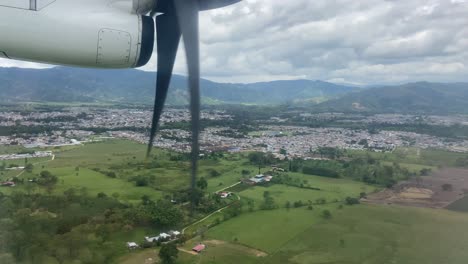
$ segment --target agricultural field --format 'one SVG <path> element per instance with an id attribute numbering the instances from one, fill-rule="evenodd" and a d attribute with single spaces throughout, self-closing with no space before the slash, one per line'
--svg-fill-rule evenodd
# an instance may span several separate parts
<path id="1" fill-rule="evenodd" d="M 456 211 L 468 213 L 468 196 L 466 196 L 452 203 L 445 208 L 453 211 Z"/>
<path id="2" fill-rule="evenodd" d="M 433 167 L 443 166 L 448 167 L 456 166 L 456 160 L 460 158 L 468 158 L 468 153 L 460 153 L 437 149 L 402 148 L 398 148 L 392 152 L 375 152 L 355 150 L 348 150 L 347 154 L 350 158 L 365 157 L 369 155 L 377 160 L 389 162 L 393 163 L 394 162 L 398 163 L 410 168 L 416 165 L 423 165 Z"/>
<path id="3" fill-rule="evenodd" d="M 137 201 L 145 194 L 154 199 L 162 198 L 164 194 L 188 188 L 190 171 L 188 160 L 177 160 L 179 154 L 157 149 L 153 150 L 151 159 L 146 160 L 146 145 L 124 140 L 109 140 L 101 142 L 89 143 L 82 146 L 70 146 L 51 149 L 55 155 L 55 159 L 30 159 L 29 162 L 34 164 L 33 172 L 7 171 L 2 171 L 1 179 L 9 179 L 17 176 L 21 179 L 27 180 L 36 177 L 42 171 L 47 170 L 58 177 L 59 181 L 54 190 L 55 193 L 60 193 L 69 188 L 86 188 L 90 195 L 95 195 L 101 191 L 108 195 L 117 194 L 124 201 Z M 230 186 L 238 182 L 241 178 L 241 169 L 255 171 L 255 166 L 245 165 L 246 159 L 236 155 L 232 155 L 217 159 L 204 159 L 200 161 L 200 176 L 206 178 L 208 182 L 208 192 L 213 192 Z M 131 179 L 138 176 L 152 179 L 148 186 L 137 187 Z M 22 149 L 15 147 L 5 148 L 1 151 L 5 153 L 14 153 Z M 18 164 L 23 166 L 24 160 L 14 160 Z M 107 176 L 109 172 L 115 173 L 112 177 Z M 6 194 L 12 191 L 4 189 Z"/>
<path id="4" fill-rule="evenodd" d="M 455 153 L 446 158 L 440 158 L 446 153 L 432 150 L 419 150 L 408 148 L 389 153 L 348 152 L 348 157 L 365 157 L 369 155 L 390 166 L 395 162 L 417 175 L 422 169 L 431 169 L 431 175 L 417 177 L 406 182 L 429 189 L 434 188 L 435 197 L 448 197 L 441 208 L 456 198 L 460 200 L 448 206 L 449 210 L 390 205 L 386 201 L 380 204 L 345 205 L 346 197 L 358 198 L 364 193 L 369 196 L 379 193 L 385 187 L 365 183 L 356 178 L 352 179 L 344 173 L 338 178 L 330 178 L 295 172 L 276 173 L 288 177 L 288 182 L 256 186 L 249 186 L 242 183 L 232 187 L 242 179 L 257 174 L 260 167 L 249 161 L 248 153 L 238 154 L 223 153 L 200 159 L 200 176 L 207 180 L 206 194 L 225 189 L 235 193 L 231 201 L 241 200 L 242 208 L 237 215 L 226 217 L 226 212 L 232 209 L 225 204 L 212 215 L 204 219 L 211 211 L 199 213 L 192 219 L 185 219 L 185 234 L 199 234 L 179 247 L 178 264 L 201 263 L 282 263 L 308 264 L 321 263 L 351 264 L 420 263 L 465 263 L 468 256 L 468 213 L 450 211 L 466 211 L 466 198 L 461 199 L 468 188 L 464 180 L 468 173 L 464 169 L 443 168 L 450 164 L 452 158 L 459 158 L 462 154 Z M 28 161 L 35 167 L 30 171 L 2 171 L 1 179 L 17 177 L 25 182 L 13 188 L 4 187 L 0 191 L 7 195 L 17 190 L 26 192 L 61 195 L 70 188 L 80 190 L 95 199 L 101 192 L 127 205 L 138 205 L 144 196 L 155 201 L 189 188 L 189 162 L 186 155 L 155 149 L 149 159 L 145 159 L 146 145 L 124 140 L 109 140 L 77 146 L 53 148 L 55 159 L 41 159 Z M 129 253 L 125 247 L 125 241 L 136 241 L 140 244 L 145 235 L 156 234 L 165 230 L 147 226 L 139 226 L 125 230 L 116 230 L 107 238 L 115 253 L 117 263 L 125 264 L 158 263 L 157 255 L 159 248 L 141 249 Z M 29 180 L 37 177 L 44 170 L 58 177 L 58 181 L 51 190 L 30 184 Z M 270 210 L 262 210 L 266 191 L 273 199 L 275 207 Z M 199 242 L 207 244 L 207 250 L 201 254 L 193 254 L 190 249 Z M 0 148 L 0 153 L 14 153 L 23 150 L 16 147 Z M 439 191 L 443 183 L 452 183 L 453 189 L 450 193 Z M 328 161 L 324 166 L 343 166 L 339 161 Z M 262 165 L 261 172 L 272 170 L 270 165 Z M 278 166 L 287 168 L 287 162 L 278 162 Z M 299 201 L 303 204 L 295 208 L 294 203 Z M 325 210 L 331 214 L 328 218 L 323 215 Z M 18 165 L 24 165 L 24 160 L 18 160 Z"/>
<path id="5" fill-rule="evenodd" d="M 378 204 L 395 204 L 422 207 L 439 208 L 458 208 L 458 205 L 463 205 L 463 198 L 468 191 L 468 170 L 457 168 L 443 168 L 432 172 L 426 176 L 422 176 L 402 181 L 392 187 L 379 192 L 368 195 L 366 202 Z M 456 205 L 451 206 L 454 201 Z M 460 199 L 462 199 L 460 202 L 455 202 Z"/>
<path id="6" fill-rule="evenodd" d="M 305 203 L 311 202 L 315 204 L 318 199 L 325 199 L 326 203 L 335 203 L 342 202 L 347 197 L 359 197 L 361 192 L 372 191 L 376 188 L 371 186 L 367 186 L 363 184 L 344 188 L 338 184 L 334 186 L 328 185 L 329 188 L 324 188 L 320 190 L 314 190 L 282 185 L 274 185 L 267 187 L 258 186 L 250 188 L 239 193 L 241 197 L 253 200 L 258 207 L 263 200 L 263 195 L 265 191 L 268 191 L 280 207 L 284 207 L 287 202 L 293 203 L 297 201 L 301 201 Z M 346 182 L 341 185 L 346 186 Z"/>
<path id="7" fill-rule="evenodd" d="M 468 214 L 457 213 L 444 210 L 437 210 L 421 208 L 413 208 L 393 206 L 357 205 L 351 207 L 347 206 L 342 209 L 330 209 L 333 216 L 329 219 L 323 219 L 320 214 L 320 209 L 316 208 L 312 211 L 302 208 L 288 211 L 284 209 L 268 212 L 262 211 L 243 215 L 215 227 L 208 232 L 209 239 L 218 239 L 232 242 L 235 238 L 238 243 L 268 252 L 268 256 L 259 259 L 258 263 L 366 263 L 370 264 L 393 263 L 411 264 L 416 263 L 466 263 L 468 243 L 468 231 L 465 227 L 468 223 Z"/>

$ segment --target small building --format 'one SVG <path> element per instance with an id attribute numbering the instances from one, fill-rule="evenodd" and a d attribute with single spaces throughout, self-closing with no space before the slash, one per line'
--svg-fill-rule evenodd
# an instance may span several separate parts
<path id="1" fill-rule="evenodd" d="M 275 171 L 284 172 L 285 170 L 284 169 L 277 166 L 272 166 L 272 170 Z"/>
<path id="2" fill-rule="evenodd" d="M 266 183 L 271 181 L 273 177 L 274 176 L 266 176 L 262 174 L 260 174 L 245 181 L 247 184 L 252 185 L 256 185 Z"/>
<path id="3" fill-rule="evenodd" d="M 168 232 L 172 239 L 173 238 L 178 238 L 181 234 L 181 232 L 177 231 L 170 231 Z"/>
<path id="4" fill-rule="evenodd" d="M 139 248 L 139 245 L 137 243 L 133 242 L 127 242 L 127 248 L 131 250 Z"/>
<path id="5" fill-rule="evenodd" d="M 145 240 L 150 243 L 154 243 L 159 241 L 159 236 L 155 236 L 153 237 L 145 237 Z"/>
<path id="6" fill-rule="evenodd" d="M 2 182 L 0 185 L 0 186 L 7 187 L 14 187 L 16 186 L 15 182 L 9 181 L 5 182 Z"/>
<path id="7" fill-rule="evenodd" d="M 165 241 L 171 238 L 171 235 L 170 235 L 166 233 L 162 233 L 157 237 L 159 237 L 158 241 L 159 240 Z"/>
<path id="8" fill-rule="evenodd" d="M 219 196 L 224 199 L 229 197 L 233 194 L 230 192 L 222 192 L 217 194 L 219 195 Z"/>
<path id="9" fill-rule="evenodd" d="M 197 253 L 200 253 L 207 248 L 206 247 L 204 244 L 199 244 L 191 249 L 193 250 L 193 251 Z"/>

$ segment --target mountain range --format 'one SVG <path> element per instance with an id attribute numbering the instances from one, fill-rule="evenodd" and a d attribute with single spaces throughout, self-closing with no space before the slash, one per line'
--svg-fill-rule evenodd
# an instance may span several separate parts
<path id="1" fill-rule="evenodd" d="M 321 81 L 303 80 L 291 80 L 253 83 L 246 84 L 238 83 L 218 83 L 201 78 L 201 91 L 203 104 L 283 104 L 305 106 L 313 111 L 356 112 L 445 114 L 458 113 L 468 114 L 468 83 L 437 83 L 421 82 L 392 86 L 364 88 L 335 84 Z M 46 69 L 0 68 L 0 102 L 6 103 L 17 102 L 98 102 L 152 104 L 154 98 L 155 82 L 155 73 L 136 70 L 104 70 L 61 67 Z M 183 105 L 188 103 L 187 77 L 179 75 L 174 75 L 171 82 L 167 103 L 174 105 Z"/>
<path id="2" fill-rule="evenodd" d="M 313 109 L 318 111 L 355 112 L 388 113 L 406 113 L 429 114 L 468 114 L 468 83 L 439 83 L 417 82 L 394 86 L 389 86 L 367 89 L 354 93 L 350 93 L 336 99 L 332 100 L 313 106 Z"/>
<path id="3" fill-rule="evenodd" d="M 0 68 L 0 90 L 2 102 L 35 101 L 62 102 L 118 102 L 151 104 L 153 100 L 155 91 L 155 73 L 133 70 L 104 70 L 57 67 L 46 69 Z M 350 87 L 319 81 L 302 80 L 263 82 L 247 84 L 233 83 L 217 83 L 201 78 L 201 94 L 205 103 L 283 104 L 298 101 L 313 101 L 336 97 L 359 89 L 354 87 Z M 187 80 L 185 76 L 173 75 L 168 96 L 168 104 L 184 104 L 188 103 Z"/>

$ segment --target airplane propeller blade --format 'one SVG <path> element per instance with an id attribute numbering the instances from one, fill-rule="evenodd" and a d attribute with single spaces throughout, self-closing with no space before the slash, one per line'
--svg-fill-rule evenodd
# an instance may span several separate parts
<path id="1" fill-rule="evenodd" d="M 174 0 L 177 16 L 183 39 L 186 52 L 186 56 L 188 69 L 188 78 L 190 94 L 191 129 L 192 134 L 191 165 L 191 183 L 192 195 L 194 195 L 193 191 L 195 188 L 199 154 L 199 131 L 200 127 L 199 123 L 200 119 L 200 86 L 199 88 L 200 78 L 199 51 L 199 19 L 198 15 L 199 9 L 198 1 Z"/>
<path id="2" fill-rule="evenodd" d="M 147 157 L 149 156 L 153 146 L 154 140 L 164 106 L 171 78 L 178 47 L 179 45 L 181 35 L 172 1 L 168 1 L 167 12 L 156 17 L 157 43 L 158 60 L 157 63 L 157 72 L 156 91 L 151 130 L 150 133 L 150 138 L 147 151 Z"/>
<path id="3" fill-rule="evenodd" d="M 179 43 L 182 35 L 186 52 L 186 56 L 188 69 L 188 83 L 190 95 L 191 130 L 192 134 L 191 169 L 191 181 L 192 211 L 194 208 L 194 193 L 198 166 L 199 150 L 200 110 L 200 79 L 199 24 L 199 11 L 213 9 L 236 3 L 242 0 L 157 0 L 155 6 L 150 15 L 162 14 L 156 16 L 157 44 L 158 59 L 157 72 L 156 93 L 150 138 L 147 153 L 147 158 L 150 155 L 167 95 Z"/>

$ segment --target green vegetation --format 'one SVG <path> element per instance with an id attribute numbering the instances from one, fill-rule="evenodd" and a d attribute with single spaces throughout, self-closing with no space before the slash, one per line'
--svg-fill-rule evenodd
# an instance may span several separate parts
<path id="1" fill-rule="evenodd" d="M 323 204 L 323 198 L 326 203 L 332 203 L 343 202 L 347 196 L 355 197 L 359 197 L 359 194 L 365 190 L 369 193 L 373 191 L 375 188 L 361 184 L 353 184 L 353 187 L 344 187 L 345 184 L 340 184 L 340 186 L 329 186 L 332 188 L 319 190 L 304 189 L 295 187 L 280 185 L 274 185 L 266 188 L 259 186 L 253 187 L 239 193 L 242 198 L 251 199 L 259 207 L 262 203 L 264 199 L 264 192 L 267 191 L 273 198 L 276 204 L 282 206 L 289 202 L 293 203 L 297 201 L 302 201 L 304 205 L 313 204 Z M 325 184 L 320 184 L 321 186 L 325 186 Z"/>
<path id="2" fill-rule="evenodd" d="M 464 212 L 468 212 L 468 196 L 466 196 L 452 203 L 448 206 L 445 208 L 447 209 L 455 211 Z"/>
<path id="3" fill-rule="evenodd" d="M 227 241 L 234 241 L 270 253 L 277 251 L 285 242 L 295 237 L 304 231 L 314 223 L 318 222 L 318 218 L 313 216 L 318 212 L 302 209 L 294 209 L 290 210 L 282 209 L 274 210 L 258 211 L 254 213 L 248 213 L 232 219 L 217 226 L 209 230 L 207 237 Z"/>
<path id="4" fill-rule="evenodd" d="M 455 245 L 464 245 L 468 238 L 468 232 L 464 227 L 468 221 L 468 215 L 446 211 L 404 207 L 359 205 L 338 210 L 331 208 L 320 210 L 293 209 L 289 210 L 263 211 L 243 215 L 213 228 L 208 233 L 209 239 L 221 239 L 227 241 L 232 241 L 236 238 L 239 243 L 269 252 L 269 256 L 260 261 L 264 263 L 367 263 L 371 264 L 390 263 L 441 263 L 445 261 L 456 264 L 465 262 L 467 255 L 466 251 Z M 328 210 L 332 217 L 325 217 L 323 212 Z"/>
<path id="5" fill-rule="evenodd" d="M 323 103 L 314 107 L 314 110 L 332 112 L 357 112 L 402 113 L 421 113 L 426 115 L 433 114 L 440 114 L 467 113 L 466 105 L 468 104 L 468 97 L 466 92 L 468 88 L 466 83 L 447 84 L 437 83 L 419 82 L 414 83 L 371 89 L 367 89 L 357 93 L 351 93 L 341 98 Z"/>
<path id="6" fill-rule="evenodd" d="M 467 243 L 468 235 L 462 228 L 468 221 L 468 215 L 441 210 L 362 205 L 359 199 L 386 186 L 412 176 L 426 175 L 442 165 L 453 165 L 457 159 L 465 158 L 466 154 L 404 148 L 388 153 L 323 149 L 322 154 L 331 160 L 280 161 L 261 153 L 207 153 L 200 161 L 200 176 L 194 193 L 189 192 L 189 155 L 155 149 L 150 159 L 145 160 L 145 146 L 130 141 L 111 140 L 78 146 L 53 149 L 56 160 L 29 161 L 26 171 L 1 171 L 3 178 L 14 178 L 18 185 L 13 188 L 5 187 L 0 190 L 0 239 L 16 242 L 0 247 L 0 257 L 25 263 L 66 263 L 78 259 L 83 263 L 117 263 L 132 264 L 149 257 L 168 263 L 361 263 L 442 263 L 442 255 L 436 249 L 437 245 L 450 254 L 450 263 L 460 264 L 466 256 L 464 251 L 448 245 Z M 177 247 L 173 244 L 146 250 L 140 249 L 126 256 L 125 242 L 135 241 L 146 247 L 157 246 L 142 242 L 143 237 L 172 229 L 184 229 L 186 236 Z M 255 186 L 237 183 L 259 172 L 274 176 L 271 183 Z M 207 251 L 197 256 L 185 253 L 200 241 L 206 241 Z M 187 200 L 192 193 L 196 199 L 196 210 L 193 217 L 189 217 Z M 213 193 L 222 190 L 236 193 L 232 196 L 224 199 Z M 464 210 L 467 201 L 463 199 L 452 205 L 454 210 Z M 13 147 L 2 150 L 6 153 L 21 150 Z"/>

